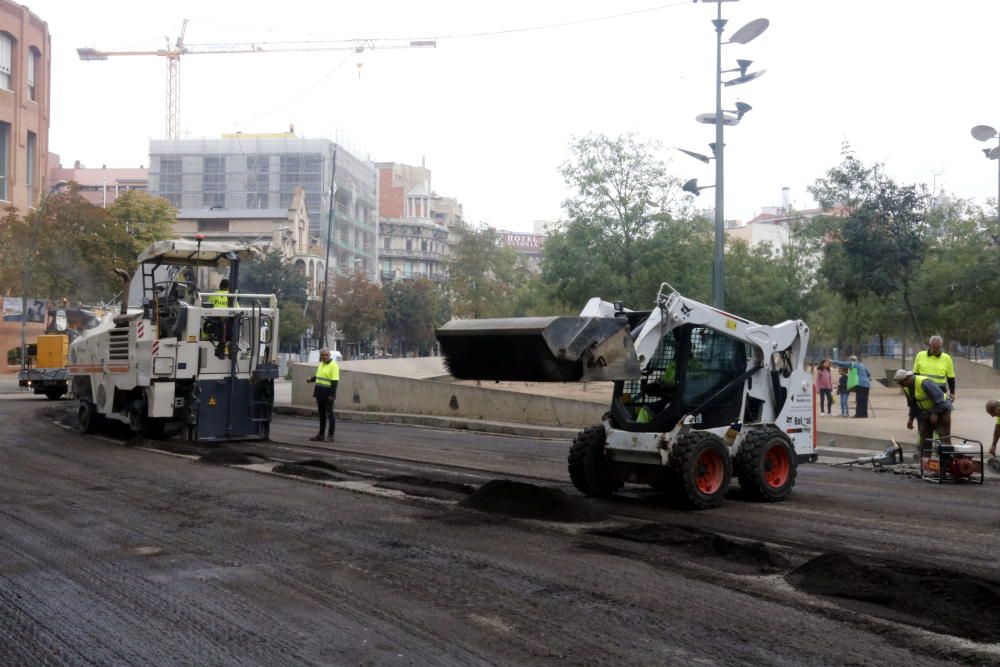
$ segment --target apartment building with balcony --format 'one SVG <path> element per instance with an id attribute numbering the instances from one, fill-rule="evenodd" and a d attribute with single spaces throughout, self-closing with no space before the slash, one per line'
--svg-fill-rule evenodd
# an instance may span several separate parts
<path id="1" fill-rule="evenodd" d="M 219 138 L 153 140 L 150 146 L 149 192 L 165 197 L 188 216 L 198 211 L 209 211 L 202 218 L 246 219 L 246 211 L 288 212 L 298 187 L 303 189 L 310 234 L 324 243 L 331 227 L 331 270 L 345 275 L 361 269 L 372 281 L 377 280 L 376 243 L 378 222 L 377 172 L 373 163 L 357 157 L 344 147 L 327 139 L 302 138 L 290 132 L 274 134 L 229 134 Z M 335 180 L 334 196 L 331 200 L 330 178 Z"/>
<path id="2" fill-rule="evenodd" d="M 454 198 L 438 196 L 431 190 L 431 171 L 424 166 L 419 167 L 389 162 L 376 164 L 379 171 L 379 244 L 380 276 L 383 281 L 424 278 L 443 282 L 447 277 L 447 266 L 451 253 L 449 244 L 463 224 L 461 204 Z"/>

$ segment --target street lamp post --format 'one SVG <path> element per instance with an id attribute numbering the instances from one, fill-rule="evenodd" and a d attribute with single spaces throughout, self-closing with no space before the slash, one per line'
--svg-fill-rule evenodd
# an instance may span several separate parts
<path id="1" fill-rule="evenodd" d="M 977 140 L 985 142 L 1000 136 L 995 128 L 985 125 L 976 125 L 971 130 L 972 136 Z M 986 158 L 992 160 L 997 160 L 998 168 L 997 218 L 1000 222 L 1000 145 L 995 147 L 983 149 Z M 1000 369 L 1000 323 L 998 323 L 994 346 L 993 369 Z"/>
<path id="2" fill-rule="evenodd" d="M 27 309 L 28 292 L 30 291 L 32 264 L 37 238 L 37 229 L 43 218 L 49 200 L 52 195 L 68 183 L 64 180 L 58 180 L 50 189 L 40 203 L 31 224 L 29 248 L 25 258 L 22 282 L 21 340 L 20 358 L 21 364 L 21 371 L 25 371 L 27 364 L 27 347 L 26 328 L 28 307 Z"/>
<path id="3" fill-rule="evenodd" d="M 724 125 L 736 125 L 751 106 L 738 103 L 736 113 L 722 109 L 722 88 L 745 83 L 759 77 L 764 70 L 748 74 L 747 70 L 752 61 L 738 59 L 736 69 L 724 70 L 722 64 L 722 45 L 732 43 L 745 44 L 759 36 L 770 25 L 767 19 L 757 19 L 745 25 L 733 34 L 728 41 L 723 42 L 723 33 L 728 20 L 722 19 L 722 3 L 738 0 L 701 0 L 706 3 L 717 2 L 717 18 L 712 21 L 717 34 L 716 101 L 714 114 L 703 114 L 697 118 L 698 122 L 715 125 L 714 157 L 716 162 L 715 207 L 715 236 L 712 281 L 712 305 L 721 310 L 724 306 L 724 238 L 725 234 L 724 209 Z M 740 72 L 737 78 L 723 82 L 723 74 L 729 72 Z M 705 186 L 696 190 L 713 186 Z"/>

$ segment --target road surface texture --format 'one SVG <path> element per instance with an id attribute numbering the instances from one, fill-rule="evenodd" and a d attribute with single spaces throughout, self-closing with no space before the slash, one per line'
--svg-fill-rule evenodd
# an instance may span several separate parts
<path id="1" fill-rule="evenodd" d="M 1000 485 L 933 485 L 906 475 L 804 465 L 791 501 L 775 505 L 744 502 L 736 489 L 721 509 L 704 512 L 684 512 L 649 490 L 630 486 L 621 497 L 597 502 L 581 498 L 565 481 L 566 443 L 400 426 L 340 424 L 336 443 L 309 443 L 316 422 L 299 417 L 277 417 L 269 443 L 241 443 L 221 449 L 133 440 L 113 429 L 101 436 L 83 436 L 70 429 L 73 404 L 5 395 L 0 406 L 0 665 L 675 665 L 912 665 L 1000 663 L 1000 512 Z"/>

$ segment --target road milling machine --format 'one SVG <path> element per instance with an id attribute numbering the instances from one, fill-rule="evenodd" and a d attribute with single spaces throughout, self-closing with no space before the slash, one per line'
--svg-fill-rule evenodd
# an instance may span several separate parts
<path id="1" fill-rule="evenodd" d="M 436 331 L 449 372 L 458 379 L 568 382 L 614 380 L 613 400 L 601 423 L 577 434 L 569 453 L 569 475 L 575 487 L 588 496 L 607 496 L 621 489 L 625 483 L 642 483 L 676 494 L 686 504 L 699 510 L 716 506 L 724 500 L 734 473 L 746 498 L 772 502 L 786 499 L 794 487 L 798 463 L 814 459 L 815 421 L 812 375 L 803 366 L 810 331 L 801 319 L 766 327 L 687 298 L 665 283 L 660 287 L 653 310 L 635 311 L 595 298 L 588 302 L 579 317 L 545 317 L 450 321 Z"/>
<path id="2" fill-rule="evenodd" d="M 278 308 L 275 295 L 239 293 L 239 266 L 252 250 L 239 244 L 176 240 L 157 241 L 139 256 L 139 266 L 131 279 L 123 270 L 119 273 L 128 281 L 120 311 L 105 315 L 98 326 L 87 330 L 69 345 L 71 393 L 79 402 L 79 426 L 83 432 L 93 432 L 101 418 L 127 423 L 134 432 L 153 439 L 176 433 L 189 441 L 220 441 L 240 439 L 268 439 L 277 367 Z M 194 277 L 202 267 L 228 272 L 229 292 L 200 291 Z"/>

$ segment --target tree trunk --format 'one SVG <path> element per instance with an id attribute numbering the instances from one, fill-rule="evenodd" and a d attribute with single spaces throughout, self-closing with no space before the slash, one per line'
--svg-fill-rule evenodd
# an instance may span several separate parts
<path id="1" fill-rule="evenodd" d="M 923 340 L 923 335 L 919 326 L 913 306 L 911 302 L 907 287 L 902 291 L 902 295 L 910 321 L 913 327 L 918 340 Z"/>

